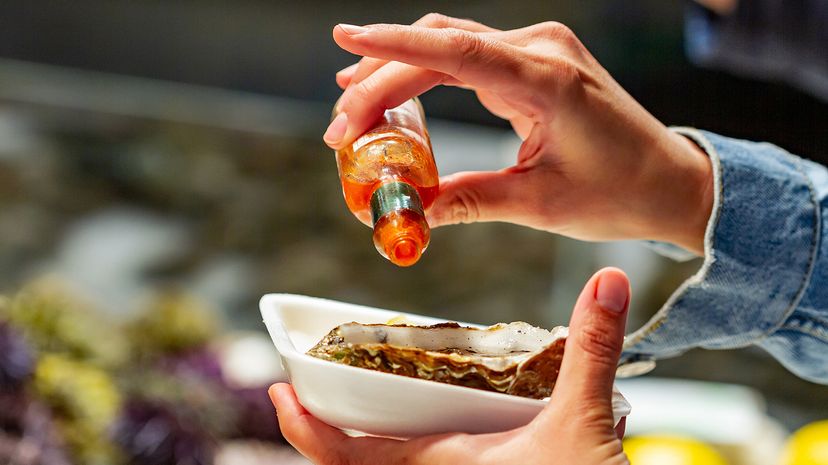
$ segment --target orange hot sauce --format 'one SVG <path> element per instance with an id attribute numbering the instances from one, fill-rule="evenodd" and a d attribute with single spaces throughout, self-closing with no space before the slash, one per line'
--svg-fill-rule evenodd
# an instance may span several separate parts
<path id="1" fill-rule="evenodd" d="M 439 179 L 426 126 L 424 113 L 419 100 L 415 98 L 395 108 L 387 110 L 374 126 L 352 144 L 336 152 L 337 164 L 347 206 L 358 219 L 374 229 L 373 240 L 376 248 L 380 254 L 398 266 L 410 266 L 417 262 L 429 244 L 430 230 L 423 213 L 431 206 L 438 191 Z"/>

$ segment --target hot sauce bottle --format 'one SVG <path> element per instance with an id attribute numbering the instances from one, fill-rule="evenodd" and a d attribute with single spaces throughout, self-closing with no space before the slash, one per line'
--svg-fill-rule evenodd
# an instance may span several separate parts
<path id="1" fill-rule="evenodd" d="M 424 113 L 419 100 L 415 98 L 395 108 L 387 110 L 374 126 L 352 144 L 336 151 L 337 164 L 346 203 L 351 212 L 362 222 L 373 227 L 373 240 L 376 248 L 380 254 L 398 266 L 410 266 L 417 262 L 429 244 L 430 230 L 425 218 L 425 210 L 431 206 L 438 191 L 439 179 L 426 126 Z"/>

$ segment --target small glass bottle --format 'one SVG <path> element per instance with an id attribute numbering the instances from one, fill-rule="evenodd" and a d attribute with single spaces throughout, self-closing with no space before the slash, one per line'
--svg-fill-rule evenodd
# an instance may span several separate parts
<path id="1" fill-rule="evenodd" d="M 358 219 L 374 229 L 373 240 L 376 248 L 380 254 L 398 266 L 410 266 L 417 262 L 429 244 L 430 230 L 425 218 L 425 210 L 431 206 L 438 191 L 439 179 L 426 126 L 424 113 L 419 100 L 415 98 L 395 108 L 387 110 L 377 123 L 351 145 L 336 151 L 337 164 L 347 206 Z"/>

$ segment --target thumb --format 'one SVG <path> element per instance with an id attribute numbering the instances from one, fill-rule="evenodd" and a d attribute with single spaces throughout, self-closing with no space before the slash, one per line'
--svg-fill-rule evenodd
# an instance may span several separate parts
<path id="1" fill-rule="evenodd" d="M 630 291 L 629 281 L 624 272 L 616 268 L 605 268 L 596 273 L 584 287 L 571 316 L 568 336 L 560 372 L 550 404 L 579 409 L 597 406 L 611 418 L 611 395 L 618 360 L 622 349 L 627 311 L 629 305 Z"/>
<path id="2" fill-rule="evenodd" d="M 494 221 L 502 221 L 530 225 L 537 203 L 528 198 L 542 191 L 529 185 L 534 179 L 529 173 L 508 168 L 500 171 L 472 172 L 463 172 L 445 176 L 440 179 L 440 187 L 438 195 L 427 213 L 427 220 L 431 228 L 452 224 Z"/>

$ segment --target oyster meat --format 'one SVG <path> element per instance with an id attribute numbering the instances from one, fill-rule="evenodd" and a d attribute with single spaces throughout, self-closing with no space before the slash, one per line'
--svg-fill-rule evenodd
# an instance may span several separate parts
<path id="1" fill-rule="evenodd" d="M 549 330 L 538 328 L 524 322 L 514 322 L 507 324 L 502 323 L 483 329 L 464 327 L 456 323 L 445 323 L 429 326 L 390 325 L 348 323 L 336 327 L 306 354 L 328 361 L 394 374 L 539 399 L 550 396 L 558 375 L 563 355 L 567 328 L 559 327 Z"/>

